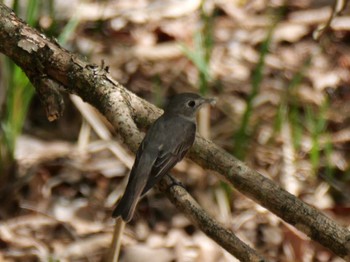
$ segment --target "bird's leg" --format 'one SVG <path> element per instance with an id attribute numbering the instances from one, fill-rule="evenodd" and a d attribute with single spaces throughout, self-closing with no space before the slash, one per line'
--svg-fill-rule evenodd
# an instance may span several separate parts
<path id="1" fill-rule="evenodd" d="M 185 185 L 180 181 L 176 179 L 168 173 L 166 175 L 168 176 L 172 183 L 169 185 L 169 189 L 170 188 L 174 186 L 179 186 L 183 188 L 185 188 Z"/>

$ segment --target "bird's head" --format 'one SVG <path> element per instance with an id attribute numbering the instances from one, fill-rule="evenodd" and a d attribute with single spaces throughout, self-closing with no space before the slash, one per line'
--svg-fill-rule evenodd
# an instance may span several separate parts
<path id="1" fill-rule="evenodd" d="M 174 114 L 181 115 L 188 118 L 195 118 L 197 110 L 203 105 L 206 104 L 215 104 L 215 99 L 210 99 L 204 98 L 197 94 L 193 93 L 183 93 L 176 95 L 172 98 L 168 104 L 165 109 L 165 113 L 168 114 Z"/>

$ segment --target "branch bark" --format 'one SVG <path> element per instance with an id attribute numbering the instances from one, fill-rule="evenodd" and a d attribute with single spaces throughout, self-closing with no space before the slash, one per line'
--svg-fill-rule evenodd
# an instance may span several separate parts
<path id="1" fill-rule="evenodd" d="M 24 70 L 29 78 L 38 87 L 44 78 L 49 78 L 63 87 L 67 92 L 76 94 L 100 110 L 118 131 L 126 144 L 135 152 L 142 138 L 136 127 L 146 127 L 160 115 L 161 110 L 139 98 L 112 79 L 106 70 L 95 65 L 91 65 L 65 50 L 17 18 L 15 14 L 0 2 L 0 51 L 9 57 Z M 310 237 L 350 262 L 350 231 L 334 222 L 316 209 L 306 204 L 281 188 L 272 181 L 251 169 L 228 153 L 218 147 L 212 142 L 197 136 L 195 144 L 190 153 L 190 158 L 204 167 L 218 172 L 227 181 L 237 189 Z M 171 196 L 176 198 L 176 194 Z"/>

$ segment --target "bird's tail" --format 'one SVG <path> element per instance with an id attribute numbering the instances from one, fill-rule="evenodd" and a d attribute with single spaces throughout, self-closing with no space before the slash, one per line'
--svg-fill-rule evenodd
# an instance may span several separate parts
<path id="1" fill-rule="evenodd" d="M 125 222 L 129 222 L 132 218 L 138 201 L 139 197 L 134 196 L 130 196 L 128 192 L 126 191 L 118 204 L 114 210 L 112 214 L 112 217 L 116 217 L 115 218 L 120 216 Z"/>
<path id="2" fill-rule="evenodd" d="M 130 174 L 128 183 L 123 196 L 117 206 L 114 210 L 112 214 L 113 217 L 121 217 L 125 222 L 129 222 L 132 218 L 137 204 L 142 193 L 145 187 L 154 163 L 156 159 L 155 157 L 152 157 L 152 154 L 143 154 L 137 162 L 132 169 Z"/>

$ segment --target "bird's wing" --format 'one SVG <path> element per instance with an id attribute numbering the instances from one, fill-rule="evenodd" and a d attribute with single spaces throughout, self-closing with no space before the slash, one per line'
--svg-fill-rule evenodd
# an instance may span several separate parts
<path id="1" fill-rule="evenodd" d="M 193 135 L 187 136 L 184 141 L 183 137 L 177 140 L 179 142 L 170 150 L 165 150 L 159 154 L 154 164 L 146 185 L 142 193 L 142 195 L 144 194 L 152 187 L 166 174 L 183 158 L 192 145 L 194 140 L 195 134 L 195 127 L 194 125 Z"/>

